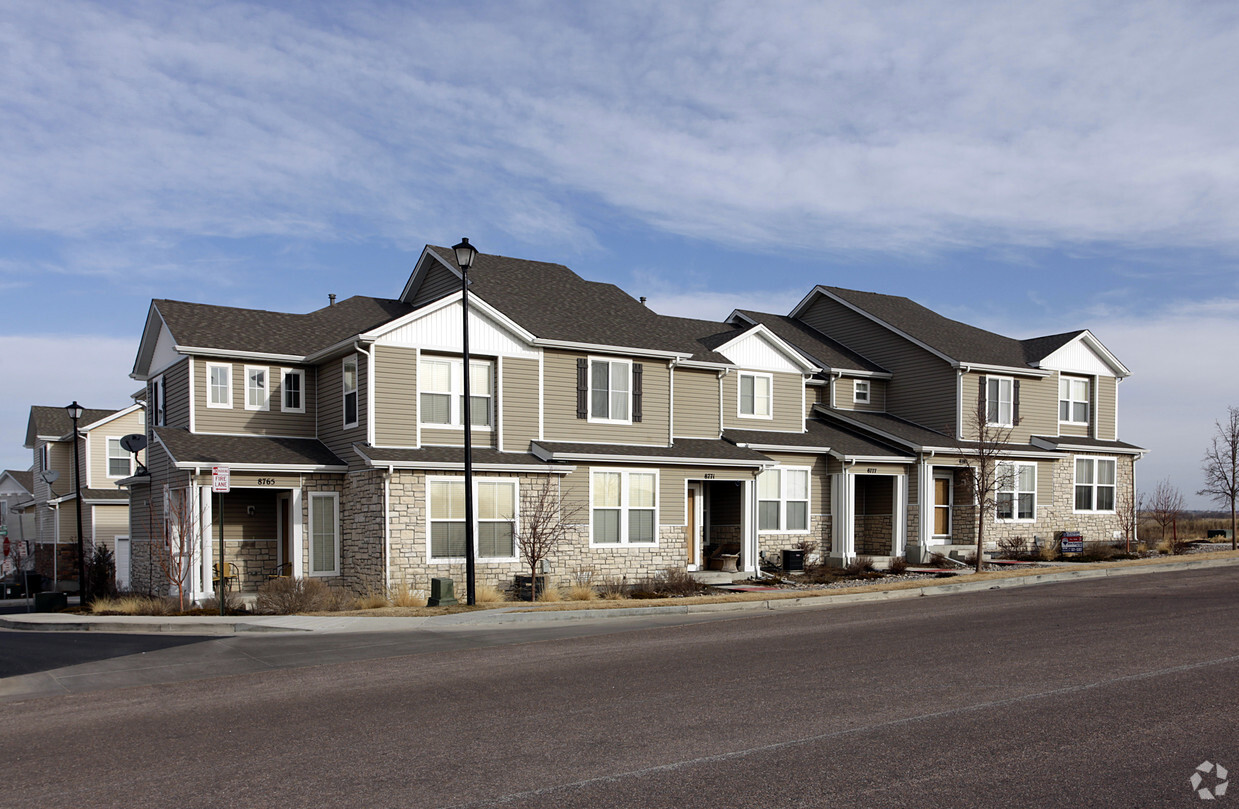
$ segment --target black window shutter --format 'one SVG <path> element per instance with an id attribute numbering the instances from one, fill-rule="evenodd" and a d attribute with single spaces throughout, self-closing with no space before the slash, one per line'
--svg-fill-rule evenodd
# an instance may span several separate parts
<path id="1" fill-rule="evenodd" d="M 578 358 L 577 363 L 577 419 L 588 419 L 588 360 L 585 358 Z"/>
<path id="2" fill-rule="evenodd" d="M 637 363 L 632 366 L 633 382 L 632 422 L 642 422 L 643 366 L 641 363 Z"/>
<path id="3" fill-rule="evenodd" d="M 1016 379 L 1013 383 L 1013 425 L 1019 425 L 1021 420 L 1020 411 L 1020 380 Z"/>
<path id="4" fill-rule="evenodd" d="M 978 404 L 980 423 L 983 425 L 988 422 L 987 399 L 987 377 L 983 375 L 979 377 Z"/>

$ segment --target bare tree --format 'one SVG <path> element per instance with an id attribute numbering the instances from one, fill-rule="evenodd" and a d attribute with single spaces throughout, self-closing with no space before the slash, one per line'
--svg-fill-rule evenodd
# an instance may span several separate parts
<path id="1" fill-rule="evenodd" d="M 192 571 L 197 555 L 197 529 L 200 523 L 193 504 L 190 489 L 171 490 L 164 486 L 164 517 L 162 529 L 158 532 L 153 524 L 153 510 L 148 510 L 149 535 L 152 540 L 151 552 L 155 556 L 170 590 L 175 590 L 181 611 L 185 610 L 185 592 L 189 585 Z M 162 537 L 162 547 L 156 547 L 154 541 L 157 536 Z"/>
<path id="2" fill-rule="evenodd" d="M 536 600 L 539 567 L 567 539 L 569 526 L 575 523 L 581 512 L 581 506 L 565 503 L 561 493 L 557 476 L 545 475 L 539 486 L 526 494 L 515 539 L 519 552 L 531 571 L 531 600 Z M 551 477 L 556 477 L 554 484 Z"/>
<path id="3" fill-rule="evenodd" d="M 1116 511 L 1124 538 L 1125 546 L 1125 553 L 1130 553 L 1132 540 L 1136 539 L 1140 513 L 1144 510 L 1144 498 L 1135 494 L 1134 487 L 1130 489 L 1123 489 L 1118 493 L 1116 501 Z"/>
<path id="4" fill-rule="evenodd" d="M 956 438 L 955 445 L 963 463 L 968 465 L 967 485 L 974 499 L 977 521 L 975 563 L 975 572 L 983 571 L 984 530 L 987 515 L 996 512 L 1003 498 L 1003 507 L 1019 509 L 1018 494 L 1010 493 L 1011 501 L 1006 503 L 1004 490 L 1011 488 L 1016 472 L 1014 466 L 1002 461 L 1013 428 L 991 424 L 988 419 L 986 400 L 979 396 L 976 406 L 970 415 L 969 422 L 976 440 L 963 440 L 961 436 Z"/>
<path id="5" fill-rule="evenodd" d="M 1161 538 L 1165 540 L 1168 528 L 1174 532 L 1170 548 L 1172 553 L 1176 553 L 1181 549 L 1177 534 L 1177 521 L 1184 509 L 1184 499 L 1180 490 L 1170 483 L 1169 479 L 1164 479 L 1158 482 L 1152 494 L 1146 498 L 1146 512 L 1150 518 L 1159 525 Z"/>
<path id="6" fill-rule="evenodd" d="M 1229 506 L 1231 517 L 1231 529 L 1232 549 L 1239 549 L 1239 538 L 1236 531 L 1237 523 L 1236 513 L 1239 496 L 1239 409 L 1231 405 L 1225 422 L 1215 421 L 1215 432 L 1201 462 L 1206 485 L 1196 493 L 1207 496 L 1221 505 Z"/>

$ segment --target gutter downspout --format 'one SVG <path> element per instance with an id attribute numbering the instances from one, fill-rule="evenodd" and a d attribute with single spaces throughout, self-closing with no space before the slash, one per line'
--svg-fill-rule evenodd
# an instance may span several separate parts
<path id="1" fill-rule="evenodd" d="M 963 436 L 963 423 L 964 419 L 963 410 L 963 374 L 972 370 L 969 366 L 962 364 L 956 367 L 957 373 L 957 415 L 956 438 L 962 440 Z"/>
<path id="2" fill-rule="evenodd" d="M 831 409 L 837 409 L 836 385 L 843 375 L 841 371 L 834 371 L 830 373 L 829 395 L 829 405 Z"/>
<path id="3" fill-rule="evenodd" d="M 723 379 L 731 373 L 731 368 L 723 368 L 718 373 L 719 409 L 719 433 L 718 437 L 721 439 L 724 431 L 724 398 Z"/>
<path id="4" fill-rule="evenodd" d="M 356 341 L 353 349 L 367 357 L 367 433 L 367 443 L 370 447 L 375 445 L 374 400 L 374 359 L 373 352 L 364 348 L 361 341 Z"/>

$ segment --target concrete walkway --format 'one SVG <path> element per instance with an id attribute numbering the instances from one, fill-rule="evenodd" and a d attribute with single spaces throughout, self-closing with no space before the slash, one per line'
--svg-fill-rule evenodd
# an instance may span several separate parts
<path id="1" fill-rule="evenodd" d="M 1206 568 L 1239 567 L 1239 557 L 1204 559 L 1193 559 L 1189 557 L 1142 565 L 1103 567 L 1087 565 L 1010 578 L 995 578 L 972 581 L 936 580 L 921 587 L 856 591 L 841 590 L 818 591 L 798 597 L 703 604 L 676 604 L 640 607 L 559 609 L 530 604 L 516 604 L 506 607 L 444 615 L 413 617 L 345 616 L 92 616 L 62 613 L 19 613 L 0 616 L 0 628 L 45 632 L 52 631 L 129 633 L 163 633 L 216 636 L 255 633 L 298 633 L 398 632 L 417 629 L 479 627 L 504 625 L 631 618 L 643 616 L 675 615 L 829 608 L 849 604 L 1031 586 L 1048 583 Z"/>

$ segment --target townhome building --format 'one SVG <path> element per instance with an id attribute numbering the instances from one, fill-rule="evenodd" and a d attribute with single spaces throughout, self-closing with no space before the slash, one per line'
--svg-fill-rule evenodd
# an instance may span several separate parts
<path id="1" fill-rule="evenodd" d="M 787 316 L 738 309 L 719 321 L 661 316 L 613 285 L 587 281 L 561 265 L 481 254 L 470 271 L 470 366 L 463 363 L 461 274 L 449 249 L 427 245 L 396 299 L 352 297 L 303 315 L 157 300 L 151 304 L 132 374 L 146 384 L 148 459 L 142 472 L 120 482 L 131 490 L 132 575 L 136 588 L 164 589 L 172 555 L 189 564 L 184 586 L 196 597 L 210 593 L 220 543 L 246 590 L 279 573 L 316 578 L 357 591 L 426 586 L 430 577 L 462 577 L 465 551 L 463 451 L 466 418 L 472 432 L 477 580 L 504 587 L 528 567 L 518 548 L 523 525 L 547 497 L 569 518 L 568 538 L 548 559 L 552 578 L 638 578 L 662 571 L 725 566 L 750 575 L 782 549 L 807 545 L 828 558 L 920 556 L 972 541 L 979 518 L 994 523 L 987 536 L 1051 537 L 1064 530 L 1082 530 L 1093 540 L 1113 537 L 1120 494 L 1130 495 L 1139 448 L 1117 439 L 1117 388 L 1129 371 L 1087 330 L 1021 342 L 948 320 L 904 298 L 818 286 Z M 977 398 L 993 422 L 1010 430 L 997 513 L 978 514 L 963 484 Z M 230 469 L 231 491 L 212 494 L 212 467 Z"/>
<path id="2" fill-rule="evenodd" d="M 52 583 L 77 582 L 78 484 L 80 479 L 82 539 L 85 553 L 89 558 L 95 547 L 105 547 L 113 553 L 117 567 L 117 586 L 129 588 L 129 492 L 118 484 L 141 469 L 145 454 L 128 452 L 121 443 L 125 436 L 145 433 L 145 412 L 140 402 L 118 409 L 84 409 L 78 423 L 76 471 L 73 423 L 65 407 L 31 406 L 25 446 L 33 452 L 31 501 L 22 505 L 33 531 L 36 570 Z"/>
<path id="3" fill-rule="evenodd" d="M 27 507 L 33 504 L 33 474 L 31 470 L 19 470 L 7 469 L 0 472 L 0 555 L 0 575 L 7 575 L 18 569 L 26 569 L 28 563 L 33 564 L 33 511 L 27 512 Z"/>

